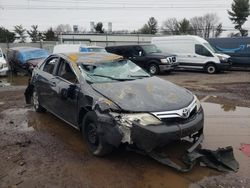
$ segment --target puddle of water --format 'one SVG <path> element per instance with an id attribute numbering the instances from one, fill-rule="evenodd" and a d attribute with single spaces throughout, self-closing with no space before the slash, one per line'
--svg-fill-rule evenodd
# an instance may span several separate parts
<path id="1" fill-rule="evenodd" d="M 211 169 L 196 166 L 190 173 L 181 174 L 167 167 L 162 165 L 147 157 L 136 154 L 132 152 L 128 152 L 123 148 L 119 149 L 109 156 L 103 158 L 91 157 L 85 142 L 82 140 L 81 133 L 60 120 L 49 113 L 40 114 L 31 110 L 15 111 L 7 112 L 14 117 L 19 118 L 25 116 L 24 122 L 21 127 L 25 126 L 29 129 L 22 130 L 31 131 L 44 132 L 54 136 L 77 155 L 90 156 L 90 158 L 84 165 L 84 170 L 87 175 L 89 184 L 95 187 L 100 187 L 100 185 L 109 185 L 109 187 L 116 187 L 122 184 L 125 187 L 187 187 L 191 184 L 201 180 L 206 177 L 222 174 Z M 205 139 L 202 145 L 203 148 L 212 149 L 216 149 L 219 147 L 233 146 L 235 156 L 240 164 L 240 169 L 237 175 L 249 177 L 250 172 L 250 158 L 241 153 L 239 149 L 241 143 L 250 143 L 250 108 L 235 107 L 225 108 L 225 106 L 209 103 L 202 103 L 205 114 Z M 166 152 L 172 157 L 178 158 L 184 150 L 184 144 L 176 143 L 168 147 Z M 81 161 L 72 160 L 66 167 L 75 171 L 74 174 L 81 176 L 82 169 L 73 167 L 82 166 Z M 94 177 L 102 177 L 98 180 Z"/>
<path id="2" fill-rule="evenodd" d="M 233 106 L 221 105 L 210 103 L 202 103 L 205 115 L 205 126 L 204 124 L 205 139 L 202 145 L 204 148 L 215 149 L 219 147 L 233 146 L 235 158 L 240 162 L 240 168 L 238 174 L 246 176 L 249 176 L 250 172 L 250 158 L 246 156 L 239 150 L 241 143 L 250 143 L 250 108 L 246 108 Z"/>
<path id="3" fill-rule="evenodd" d="M 2 87 L 11 85 L 14 86 L 20 86 L 27 85 L 29 78 L 28 76 L 22 75 L 15 75 L 11 73 L 9 74 L 7 75 L 9 76 L 4 77 L 0 77 L 0 87 L 2 86 L 4 86 Z"/>

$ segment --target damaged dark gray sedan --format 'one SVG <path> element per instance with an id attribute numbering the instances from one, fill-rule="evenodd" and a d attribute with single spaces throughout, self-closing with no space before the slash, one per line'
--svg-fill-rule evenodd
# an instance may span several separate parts
<path id="1" fill-rule="evenodd" d="M 102 156 L 109 153 L 115 148 L 123 143 L 146 152 L 150 152 L 159 147 L 165 146 L 171 142 L 179 140 L 185 137 L 189 137 L 193 139 L 195 147 L 199 144 L 203 137 L 203 125 L 204 119 L 203 110 L 197 97 L 187 90 L 172 83 L 150 75 L 132 62 L 119 56 L 106 53 L 72 53 L 68 54 L 55 54 L 50 56 L 42 63 L 34 69 L 28 86 L 25 92 L 26 102 L 33 103 L 36 111 L 41 112 L 48 111 L 81 131 L 93 155 Z"/>

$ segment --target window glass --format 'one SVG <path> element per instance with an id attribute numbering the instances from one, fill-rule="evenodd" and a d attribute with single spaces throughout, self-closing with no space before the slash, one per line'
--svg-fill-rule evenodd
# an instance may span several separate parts
<path id="1" fill-rule="evenodd" d="M 195 53 L 199 55 L 211 57 L 213 57 L 213 56 L 203 45 L 197 44 L 195 46 Z"/>
<path id="2" fill-rule="evenodd" d="M 59 76 L 64 79 L 70 82 L 74 83 L 76 81 L 76 77 L 75 74 L 71 68 L 69 64 L 66 60 L 62 59 L 60 61 L 60 67 L 58 72 L 58 76 Z"/>
<path id="3" fill-rule="evenodd" d="M 159 49 L 154 45 L 142 45 L 142 47 L 146 54 L 159 53 L 161 53 L 161 50 Z"/>
<path id="4" fill-rule="evenodd" d="M 56 57 L 54 57 L 50 59 L 45 63 L 43 70 L 43 71 L 47 72 L 51 74 L 53 74 L 53 71 L 57 62 L 58 58 Z"/>
<path id="5" fill-rule="evenodd" d="M 129 60 L 116 60 L 112 62 L 107 62 L 99 64 L 92 64 L 94 65 L 86 64 L 81 64 L 81 67 L 83 71 L 83 75 L 86 79 L 87 80 L 93 83 L 102 82 L 108 82 L 121 81 L 130 80 L 141 79 L 146 77 L 150 77 L 150 75 L 143 70 L 138 66 Z"/>

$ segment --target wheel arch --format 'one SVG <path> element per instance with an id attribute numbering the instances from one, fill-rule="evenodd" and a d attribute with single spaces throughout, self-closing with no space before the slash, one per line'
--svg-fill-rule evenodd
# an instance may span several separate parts
<path id="1" fill-rule="evenodd" d="M 31 104 L 31 100 L 33 91 L 35 86 L 33 84 L 29 84 L 25 91 L 24 95 L 25 95 L 26 104 Z"/>
<path id="2" fill-rule="evenodd" d="M 88 112 L 92 111 L 92 107 L 90 106 L 84 106 L 86 107 L 81 107 L 78 114 L 78 122 L 77 120 L 79 128 L 82 129 L 82 124 L 85 117 Z"/>
<path id="3" fill-rule="evenodd" d="M 211 61 L 208 61 L 208 63 L 207 61 L 203 67 L 205 71 L 206 69 L 206 67 L 211 64 L 215 65 L 216 68 L 218 68 L 215 62 Z"/>

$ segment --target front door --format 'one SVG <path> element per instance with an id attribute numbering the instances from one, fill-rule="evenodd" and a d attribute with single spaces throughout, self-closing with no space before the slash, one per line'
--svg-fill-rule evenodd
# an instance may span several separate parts
<path id="1" fill-rule="evenodd" d="M 68 62 L 62 58 L 60 58 L 60 61 L 57 73 L 56 81 L 57 85 L 57 89 L 56 108 L 56 112 L 61 118 L 75 126 L 77 126 L 78 98 L 79 89 L 78 84 L 77 78 L 71 67 L 69 62 Z"/>

